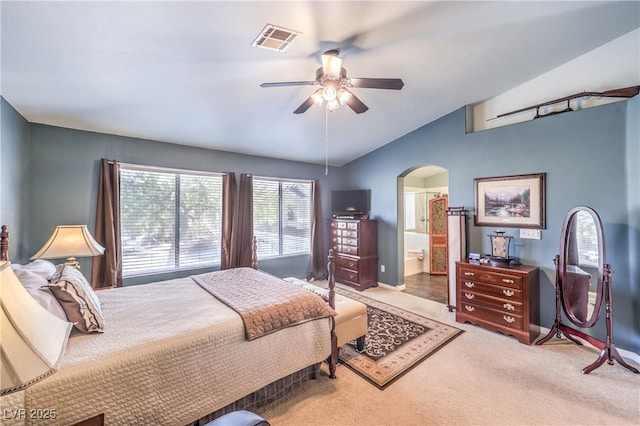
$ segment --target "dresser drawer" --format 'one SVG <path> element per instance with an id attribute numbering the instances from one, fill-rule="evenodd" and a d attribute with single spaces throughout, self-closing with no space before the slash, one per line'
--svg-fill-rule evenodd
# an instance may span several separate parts
<path id="1" fill-rule="evenodd" d="M 342 244 L 347 245 L 354 246 L 358 246 L 358 239 L 342 237 Z"/>
<path id="2" fill-rule="evenodd" d="M 341 233 L 342 236 L 345 237 L 349 238 L 353 238 L 357 239 L 358 237 L 358 231 L 350 230 L 342 230 Z"/>
<path id="3" fill-rule="evenodd" d="M 517 289 L 522 289 L 522 277 L 520 276 L 497 272 L 461 267 L 460 270 L 460 278 L 472 280 L 476 282 L 481 282 L 514 288 Z"/>
<path id="4" fill-rule="evenodd" d="M 335 247 L 338 252 L 341 253 L 356 256 L 360 255 L 359 254 L 359 247 L 355 246 L 343 245 L 339 245 Z"/>
<path id="5" fill-rule="evenodd" d="M 523 330 L 523 321 L 522 316 L 500 310 L 493 309 L 475 304 L 471 304 L 464 301 L 461 301 L 459 305 L 462 314 L 492 323 L 496 326 L 516 330 Z"/>
<path id="6" fill-rule="evenodd" d="M 490 284 L 486 284 L 481 282 L 477 282 L 471 279 L 461 278 L 458 287 L 460 292 L 469 291 L 476 293 L 480 293 L 495 297 L 501 298 L 510 301 L 522 302 L 523 298 L 523 294 L 522 290 Z"/>
<path id="7" fill-rule="evenodd" d="M 353 283 L 359 283 L 359 275 L 357 271 L 355 271 L 341 267 L 336 267 L 335 272 L 335 278 L 340 281 L 344 280 L 349 281 Z"/>
<path id="8" fill-rule="evenodd" d="M 461 301 L 469 303 L 479 304 L 510 313 L 519 315 L 523 315 L 523 305 L 518 301 L 508 300 L 492 297 L 485 294 L 472 292 L 471 291 L 461 290 L 460 295 Z"/>
<path id="9" fill-rule="evenodd" d="M 355 270 L 359 270 L 359 260 L 357 259 L 347 257 L 339 255 L 335 257 L 334 261 L 336 266 L 348 269 Z"/>

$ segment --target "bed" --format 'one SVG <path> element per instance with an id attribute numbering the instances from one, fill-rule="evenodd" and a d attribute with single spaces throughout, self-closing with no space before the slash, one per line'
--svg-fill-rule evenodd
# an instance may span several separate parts
<path id="1" fill-rule="evenodd" d="M 17 424 L 48 424 L 70 425 L 91 419 L 114 425 L 127 424 L 179 425 L 198 424 L 232 409 L 247 408 L 246 401 L 256 402 L 256 392 L 267 401 L 274 397 L 268 389 L 273 382 L 278 392 L 314 376 L 321 362 L 329 359 L 330 375 L 334 376 L 337 353 L 334 318 L 332 314 L 316 319 L 312 319 L 248 340 L 248 329 L 238 313 L 212 295 L 201 281 L 222 281 L 235 283 L 261 280 L 287 282 L 255 269 L 240 268 L 156 283 L 97 291 L 105 324 L 103 333 L 82 333 L 74 330 L 68 340 L 64 356 L 57 372 L 51 376 L 18 392 L 3 396 L 3 409 L 55 409 L 55 419 L 15 419 Z M 0 244 L 0 258 L 7 260 L 8 241 L 4 235 Z M 330 282 L 333 291 L 333 263 L 330 255 Z M 328 304 L 335 307 L 332 291 Z M 3 423 L 14 424 L 4 418 Z"/>

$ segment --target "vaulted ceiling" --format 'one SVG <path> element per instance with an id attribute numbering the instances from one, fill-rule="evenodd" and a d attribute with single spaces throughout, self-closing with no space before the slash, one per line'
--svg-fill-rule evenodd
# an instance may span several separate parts
<path id="1" fill-rule="evenodd" d="M 262 82 L 314 80 L 322 51 L 338 48 L 349 77 L 400 78 L 406 83 L 401 91 L 354 88 L 353 92 L 371 109 L 360 115 L 344 106 L 328 114 L 329 162 L 340 166 L 463 106 L 491 98 L 640 27 L 640 2 L 570 2 L 344 1 L 247 2 L 233 1 L 163 2 L 52 2 L 2 1 L 1 95 L 30 122 L 320 164 L 325 162 L 325 109 L 315 106 L 299 116 L 292 113 L 316 89 L 312 86 L 260 88 Z M 301 32 L 285 52 L 255 48 L 250 45 L 267 22 Z"/>

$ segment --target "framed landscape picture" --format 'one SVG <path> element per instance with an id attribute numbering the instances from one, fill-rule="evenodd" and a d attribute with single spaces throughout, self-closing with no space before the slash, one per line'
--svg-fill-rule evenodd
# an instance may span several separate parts
<path id="1" fill-rule="evenodd" d="M 475 203 L 474 225 L 479 226 L 489 226 L 522 228 L 545 229 L 546 225 L 545 220 L 546 215 L 545 206 L 545 173 L 497 177 L 479 178 L 474 179 Z"/>

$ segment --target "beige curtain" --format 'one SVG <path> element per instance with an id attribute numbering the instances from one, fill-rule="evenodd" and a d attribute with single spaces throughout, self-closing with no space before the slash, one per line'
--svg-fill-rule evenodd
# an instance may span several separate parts
<path id="1" fill-rule="evenodd" d="M 233 238 L 233 230 L 236 225 L 236 206 L 238 197 L 236 180 L 234 172 L 226 172 L 223 178 L 223 202 L 221 248 L 221 269 L 228 269 L 234 267 L 235 257 L 233 253 L 235 246 Z"/>
<path id="2" fill-rule="evenodd" d="M 120 184 L 119 165 L 117 161 L 111 161 L 101 158 L 98 195 L 96 213 L 96 222 L 93 236 L 105 249 L 104 255 L 93 257 L 92 276 L 92 284 L 93 288 L 122 287 L 122 268 L 120 230 Z"/>
<path id="3" fill-rule="evenodd" d="M 252 175 L 248 174 L 241 174 L 239 192 L 237 222 L 232 228 L 231 237 L 231 254 L 229 264 L 229 268 L 238 267 L 251 267 L 253 230 L 253 208 Z"/>
<path id="4" fill-rule="evenodd" d="M 328 274 L 327 272 L 325 256 L 323 245 L 322 218 L 322 213 L 320 197 L 319 183 L 316 179 L 312 184 L 312 194 L 313 204 L 312 209 L 310 258 L 306 278 L 308 280 L 322 280 L 327 279 Z"/>

